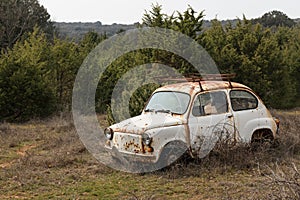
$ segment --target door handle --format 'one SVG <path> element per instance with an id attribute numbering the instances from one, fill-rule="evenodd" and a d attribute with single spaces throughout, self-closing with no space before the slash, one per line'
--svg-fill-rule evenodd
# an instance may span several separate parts
<path id="1" fill-rule="evenodd" d="M 228 113 L 227 118 L 229 118 L 229 119 L 233 117 L 233 114 L 229 114 Z"/>

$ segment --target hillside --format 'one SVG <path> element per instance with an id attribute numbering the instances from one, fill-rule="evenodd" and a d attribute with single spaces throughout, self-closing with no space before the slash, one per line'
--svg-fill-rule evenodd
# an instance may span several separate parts
<path id="1" fill-rule="evenodd" d="M 75 39 L 76 41 L 81 39 L 86 33 L 90 31 L 94 31 L 98 33 L 99 34 L 106 34 L 107 36 L 111 36 L 119 32 L 124 31 L 125 31 L 136 28 L 140 25 L 140 23 L 128 24 L 116 24 L 116 23 L 109 25 L 103 25 L 100 21 L 92 23 L 92 22 L 87 23 L 77 22 L 72 22 L 68 23 L 64 22 L 55 22 L 54 24 L 57 29 L 58 32 L 60 37 L 64 38 L 68 38 Z M 203 25 L 203 29 L 211 27 L 211 21 L 207 20 L 205 20 Z M 238 21 L 236 20 L 225 20 L 221 21 L 224 25 L 230 22 L 230 23 L 234 24 Z"/>
<path id="2" fill-rule="evenodd" d="M 60 37 L 65 38 L 71 38 L 77 40 L 83 37 L 83 35 L 90 31 L 94 31 L 98 33 L 99 34 L 106 34 L 107 36 L 111 36 L 121 31 L 127 31 L 127 30 L 136 28 L 139 24 L 140 23 L 131 24 L 127 25 L 123 24 L 101 25 L 103 24 L 101 22 L 89 23 L 74 22 L 74 23 L 59 22 L 55 22 L 54 24 L 57 29 L 60 36 Z"/>
<path id="3" fill-rule="evenodd" d="M 74 39 L 77 41 L 81 39 L 86 33 L 90 31 L 94 31 L 98 33 L 99 34 L 106 34 L 107 36 L 111 36 L 121 31 L 125 31 L 136 28 L 141 24 L 139 22 L 132 24 L 119 24 L 115 23 L 110 25 L 104 25 L 100 22 L 99 21 L 97 22 L 90 22 L 86 23 L 78 22 L 72 22 L 68 23 L 64 22 L 54 22 L 55 27 L 56 27 L 60 37 L 65 38 L 69 38 Z M 237 18 L 232 20 L 220 20 L 223 25 L 230 23 L 234 25 L 238 22 Z M 203 28 L 205 29 L 210 27 L 212 22 L 208 20 L 204 20 Z M 300 22 L 300 18 L 296 19 L 294 19 L 295 22 L 299 24 Z"/>
<path id="4" fill-rule="evenodd" d="M 136 28 L 140 25 L 140 23 L 128 24 L 116 24 L 116 23 L 109 25 L 103 25 L 100 21 L 92 23 L 92 22 L 85 23 L 79 22 L 72 22 L 68 23 L 64 22 L 55 22 L 54 24 L 58 31 L 60 37 L 64 38 L 68 38 L 75 39 L 76 41 L 81 39 L 84 35 L 85 34 L 90 31 L 94 31 L 98 33 L 99 34 L 106 34 L 107 36 L 111 36 L 119 32 L 124 31 L 125 31 Z M 210 27 L 212 22 L 208 20 L 204 20 L 203 28 L 205 29 Z M 223 20 L 222 23 L 223 24 L 231 23 L 234 24 L 238 21 L 236 20 Z"/>

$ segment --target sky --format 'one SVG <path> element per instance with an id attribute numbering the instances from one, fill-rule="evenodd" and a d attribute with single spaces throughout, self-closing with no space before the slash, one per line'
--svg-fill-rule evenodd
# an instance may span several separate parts
<path id="1" fill-rule="evenodd" d="M 175 11 L 183 12 L 187 9 L 189 4 L 195 11 L 199 12 L 204 10 L 204 19 L 208 20 L 215 19 L 223 20 L 241 18 L 245 15 L 247 19 L 260 17 L 264 14 L 270 11 L 275 10 L 281 11 L 291 18 L 300 18 L 300 0 L 218 0 L 140 0 L 71 0 L 39 0 L 40 4 L 43 5 L 51 16 L 51 21 L 62 22 L 95 22 L 99 21 L 103 24 L 111 24 L 115 23 L 122 24 L 132 24 L 136 22 L 141 22 L 145 11 L 150 11 L 152 3 L 162 5 L 163 13 L 170 15 Z"/>

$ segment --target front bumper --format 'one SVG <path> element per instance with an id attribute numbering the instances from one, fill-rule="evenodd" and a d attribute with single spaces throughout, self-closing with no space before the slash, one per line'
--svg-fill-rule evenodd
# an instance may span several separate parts
<path id="1" fill-rule="evenodd" d="M 150 163 L 155 163 L 157 159 L 157 158 L 155 155 L 151 154 L 141 153 L 123 152 L 119 151 L 115 146 L 111 147 L 109 146 L 105 146 L 105 148 L 110 155 L 114 158 L 119 160 L 123 162 L 133 162 Z"/>

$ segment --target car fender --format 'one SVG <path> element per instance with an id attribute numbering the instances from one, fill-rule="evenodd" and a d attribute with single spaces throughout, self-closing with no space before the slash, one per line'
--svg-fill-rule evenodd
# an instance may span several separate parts
<path id="1" fill-rule="evenodd" d="M 244 131 L 244 133 L 239 133 L 243 142 L 251 142 L 252 135 L 256 132 L 255 131 L 263 129 L 268 129 L 272 132 L 273 136 L 275 136 L 277 127 L 275 121 L 271 118 L 265 117 L 267 118 L 261 118 L 253 119 L 247 122 L 245 125 L 243 129 Z"/>
<path id="2" fill-rule="evenodd" d="M 175 141 L 179 141 L 186 144 L 187 143 L 187 139 L 185 125 L 183 124 L 181 125 L 172 126 L 166 127 L 162 127 L 149 130 L 148 129 L 145 133 L 149 135 L 152 139 L 151 147 L 154 149 L 155 156 L 158 158 L 166 145 Z"/>

